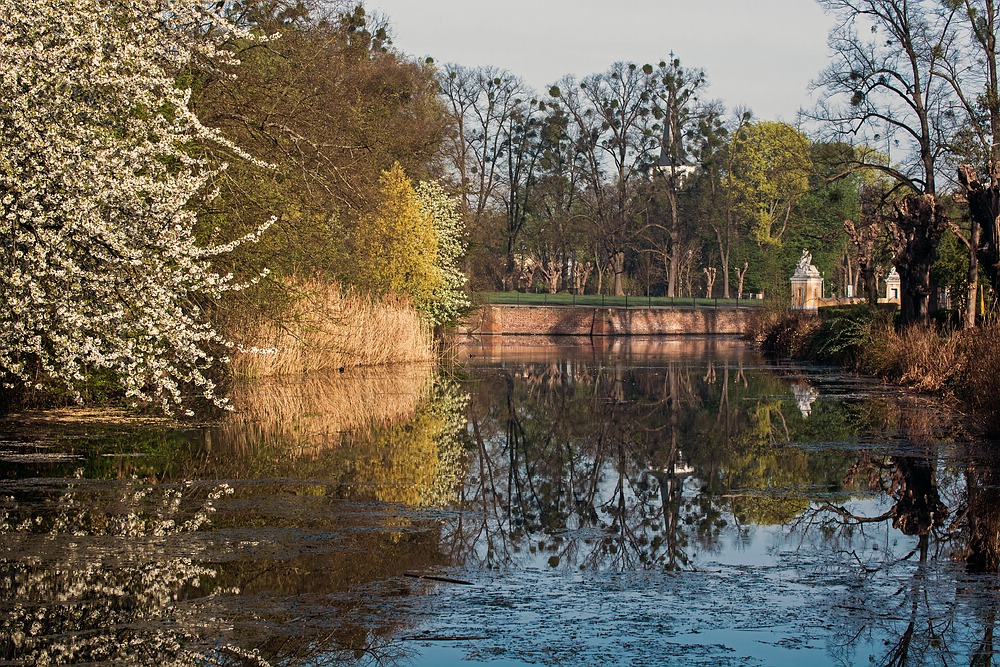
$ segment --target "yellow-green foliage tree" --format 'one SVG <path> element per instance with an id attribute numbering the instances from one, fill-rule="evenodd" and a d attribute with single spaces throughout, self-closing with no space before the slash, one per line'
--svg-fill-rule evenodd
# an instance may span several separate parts
<path id="1" fill-rule="evenodd" d="M 431 218 L 422 211 L 414 187 L 401 166 L 397 163 L 383 173 L 380 182 L 381 203 L 373 212 L 362 217 L 352 232 L 352 260 L 356 284 L 376 294 L 395 294 L 408 296 L 419 311 L 428 314 L 435 294 L 443 286 L 444 276 L 437 262 L 438 236 Z"/>
<path id="2" fill-rule="evenodd" d="M 795 206 L 808 190 L 810 173 L 812 169 L 809 141 L 802 133 L 785 123 L 761 121 L 748 124 L 742 129 L 734 142 L 733 168 L 727 183 L 739 214 L 748 226 L 752 237 L 763 247 L 780 245 L 782 236 L 787 228 Z"/>
<path id="3" fill-rule="evenodd" d="M 250 153 L 269 164 L 269 168 L 229 159 L 227 153 L 214 156 L 232 163 L 218 178 L 219 196 L 203 204 L 200 217 L 202 235 L 213 240 L 217 230 L 231 235 L 255 228 L 254 219 L 272 216 L 277 220 L 262 241 L 216 261 L 218 272 L 243 275 L 242 266 L 267 266 L 273 274 L 266 291 L 242 292 L 239 299 L 248 301 L 232 318 L 238 323 L 258 309 L 274 319 L 287 322 L 287 296 L 298 297 L 301 278 L 336 281 L 349 287 L 354 275 L 350 241 L 360 218 L 372 215 L 379 202 L 379 175 L 397 161 L 413 178 L 427 178 L 438 155 L 448 122 L 439 98 L 432 65 L 412 58 L 394 49 L 388 39 L 388 26 L 381 18 L 368 16 L 358 3 L 305 1 L 293 3 L 227 3 L 223 11 L 237 12 L 238 22 L 264 34 L 279 34 L 281 38 L 233 44 L 240 63 L 231 68 L 237 79 L 193 67 L 181 77 L 192 90 L 191 105 L 208 126 L 218 128 Z"/>

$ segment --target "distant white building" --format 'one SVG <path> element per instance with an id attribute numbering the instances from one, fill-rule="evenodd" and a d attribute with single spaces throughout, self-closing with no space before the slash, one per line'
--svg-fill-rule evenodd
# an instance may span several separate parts
<path id="1" fill-rule="evenodd" d="M 675 139 L 673 133 L 672 120 L 668 109 L 663 120 L 664 130 L 659 157 L 655 167 L 659 171 L 664 174 L 676 175 L 678 181 L 677 185 L 681 185 L 687 177 L 691 175 L 697 170 L 697 166 L 686 159 L 680 138 Z"/>

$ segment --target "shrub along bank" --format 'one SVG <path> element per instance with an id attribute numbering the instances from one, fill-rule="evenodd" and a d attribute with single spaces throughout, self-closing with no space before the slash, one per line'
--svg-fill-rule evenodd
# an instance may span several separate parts
<path id="1" fill-rule="evenodd" d="M 992 435 L 1000 435 L 1000 325 L 993 323 L 969 330 L 955 330 L 940 326 L 913 326 L 897 329 L 893 312 L 867 306 L 823 309 L 818 317 L 780 312 L 767 312 L 762 315 L 753 334 L 754 343 L 767 354 L 799 360 L 838 365 L 921 391 L 957 397 Z"/>

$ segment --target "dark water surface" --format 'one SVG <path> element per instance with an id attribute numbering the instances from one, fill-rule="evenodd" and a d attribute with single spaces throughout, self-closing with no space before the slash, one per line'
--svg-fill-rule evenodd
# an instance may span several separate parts
<path id="1" fill-rule="evenodd" d="M 236 393 L 237 413 L 211 427 L 187 428 L 59 414 L 24 416 L 0 423 L 0 665 L 71 664 L 172 665 L 991 665 L 996 660 L 993 636 L 1000 596 L 1000 459 L 965 420 L 942 403 L 831 370 L 767 364 L 736 341 L 709 339 L 550 342 L 509 339 L 458 347 L 455 364 L 262 383 Z"/>

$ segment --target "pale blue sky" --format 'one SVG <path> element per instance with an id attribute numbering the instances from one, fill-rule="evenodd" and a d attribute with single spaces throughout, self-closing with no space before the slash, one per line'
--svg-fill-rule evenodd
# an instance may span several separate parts
<path id="1" fill-rule="evenodd" d="M 464 65 L 494 65 L 515 72 L 540 92 L 566 73 L 581 76 L 605 70 L 613 61 L 658 62 L 673 50 L 686 66 L 705 68 L 711 85 L 707 97 L 721 99 L 730 107 L 747 104 L 759 118 L 794 121 L 799 107 L 811 105 L 807 87 L 827 63 L 826 37 L 831 21 L 813 0 L 383 0 L 365 0 L 367 9 L 390 17 L 397 47 L 417 57 L 431 56 L 440 63 L 455 62 Z"/>

